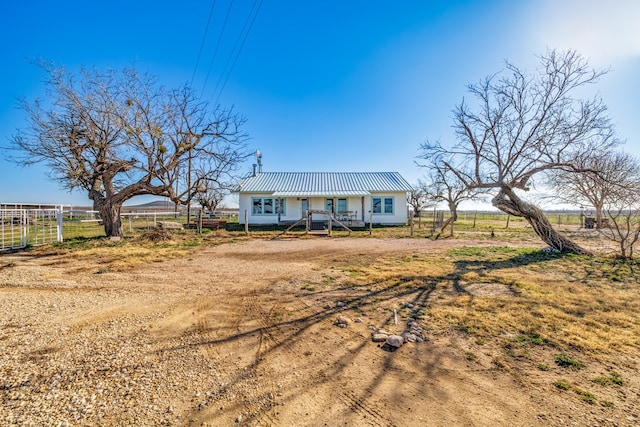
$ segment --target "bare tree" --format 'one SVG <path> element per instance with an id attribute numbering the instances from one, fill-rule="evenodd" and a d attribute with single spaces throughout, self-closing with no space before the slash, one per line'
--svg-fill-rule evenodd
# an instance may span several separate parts
<path id="1" fill-rule="evenodd" d="M 220 207 L 225 197 L 229 192 L 223 187 L 216 185 L 209 181 L 208 181 L 200 187 L 195 195 L 195 199 L 203 209 L 210 211 L 212 213 L 219 207 Z"/>
<path id="2" fill-rule="evenodd" d="M 566 202 L 581 205 L 588 205 L 593 207 L 595 211 L 595 223 L 597 228 L 601 228 L 604 222 L 605 213 L 604 209 L 605 203 L 613 202 L 612 198 L 619 194 L 619 186 L 629 184 L 640 167 L 638 160 L 626 153 L 617 151 L 611 151 L 602 153 L 586 153 L 583 157 L 576 159 L 575 164 L 580 172 L 568 170 L 556 170 L 550 176 L 551 184 L 555 190 L 555 197 Z"/>
<path id="3" fill-rule="evenodd" d="M 131 69 L 119 72 L 111 69 L 104 71 L 82 69 L 77 77 L 54 64 L 41 63 L 41 67 L 46 73 L 46 101 L 22 102 L 30 125 L 11 138 L 11 148 L 19 151 L 12 160 L 26 164 L 44 163 L 50 168 L 51 176 L 66 188 L 72 190 L 78 188 L 85 190 L 95 209 L 100 213 L 107 236 L 122 236 L 120 212 L 124 202 L 138 195 L 153 195 L 167 197 L 175 203 L 186 204 L 203 181 L 233 173 L 245 157 L 243 150 L 246 136 L 240 129 L 245 120 L 231 111 L 211 110 L 206 103 L 201 103 L 187 86 L 173 91 L 160 86 L 154 77 L 140 74 Z M 191 170 L 208 171 L 192 179 Z"/>
<path id="4" fill-rule="evenodd" d="M 487 190 L 480 188 L 473 188 L 469 187 L 441 161 L 436 160 L 430 165 L 431 173 L 431 181 L 434 188 L 432 195 L 432 199 L 436 202 L 446 202 L 451 216 L 442 224 L 442 231 L 449 225 L 451 237 L 454 235 L 454 224 L 458 218 L 458 207 L 463 201 L 477 199 L 482 192 Z"/>
<path id="5" fill-rule="evenodd" d="M 609 225 L 600 229 L 612 240 L 617 243 L 620 257 L 625 259 L 629 259 L 633 258 L 634 252 L 634 248 L 640 239 L 640 177 L 637 173 L 634 177 L 621 182 L 616 187 L 615 191 L 611 193 L 605 202 L 604 208 L 609 220 Z"/>
<path id="6" fill-rule="evenodd" d="M 468 188 L 498 190 L 491 202 L 495 207 L 513 216 L 524 217 L 543 241 L 561 252 L 584 254 L 590 253 L 555 230 L 540 208 L 522 198 L 517 192 L 529 190 L 536 176 L 558 169 L 579 170 L 576 160 L 585 152 L 604 153 L 616 143 L 613 128 L 606 114 L 606 108 L 600 98 L 580 99 L 577 92 L 584 91 L 586 86 L 596 83 L 605 72 L 589 69 L 587 61 L 574 51 L 562 52 L 551 51 L 540 57 L 540 67 L 537 74 L 529 75 L 514 65 L 507 63 L 504 72 L 490 76 L 478 83 L 469 85 L 468 90 L 476 102 L 472 107 L 464 99 L 453 111 L 457 143 L 452 147 L 444 147 L 439 142 L 422 144 L 424 157 L 443 156 L 444 163 Z M 458 160 L 454 165 L 452 158 Z"/>
<path id="7" fill-rule="evenodd" d="M 427 186 L 426 182 L 422 180 L 418 180 L 417 184 L 414 185 L 412 191 L 408 193 L 407 200 L 409 204 L 413 209 L 414 217 L 419 217 L 422 210 L 426 207 L 430 205 L 430 200 L 427 193 Z"/>

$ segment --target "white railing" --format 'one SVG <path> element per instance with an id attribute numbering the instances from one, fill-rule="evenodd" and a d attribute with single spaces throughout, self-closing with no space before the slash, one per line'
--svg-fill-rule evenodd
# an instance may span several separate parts
<path id="1" fill-rule="evenodd" d="M 12 250 L 49 243 L 62 241 L 62 207 L 34 207 L 16 204 L 0 204 L 0 251 Z"/>

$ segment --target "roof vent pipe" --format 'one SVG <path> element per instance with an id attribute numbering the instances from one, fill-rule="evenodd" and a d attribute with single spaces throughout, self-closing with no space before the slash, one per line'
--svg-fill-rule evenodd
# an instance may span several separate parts
<path id="1" fill-rule="evenodd" d="M 262 155 L 260 151 L 261 150 L 256 150 L 256 154 L 258 170 L 258 173 L 262 173 Z"/>
<path id="2" fill-rule="evenodd" d="M 257 174 L 257 164 L 253 164 L 252 167 L 253 165 L 253 176 L 254 178 Z"/>

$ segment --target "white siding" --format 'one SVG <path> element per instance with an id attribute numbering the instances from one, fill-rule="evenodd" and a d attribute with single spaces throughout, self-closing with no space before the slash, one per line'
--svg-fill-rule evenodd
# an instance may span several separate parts
<path id="1" fill-rule="evenodd" d="M 383 192 L 379 193 L 373 193 L 369 196 L 364 196 L 364 217 L 363 213 L 363 196 L 339 197 L 334 197 L 335 208 L 337 211 L 337 199 L 347 198 L 347 210 L 354 212 L 357 220 L 363 220 L 368 224 L 371 218 L 372 198 L 377 197 L 393 197 L 393 213 L 381 213 L 373 214 L 372 220 L 374 224 L 399 225 L 407 223 L 407 211 L 406 192 Z M 252 198 L 257 197 L 274 197 L 269 193 L 241 193 L 239 197 L 239 222 L 244 225 L 245 211 L 247 212 L 249 224 L 259 225 L 264 224 L 278 224 L 278 214 L 266 215 L 252 215 Z M 280 216 L 280 221 L 292 222 L 301 219 L 304 214 L 302 210 L 302 197 L 287 197 L 285 201 L 285 213 Z M 325 200 L 332 197 L 308 197 L 308 209 L 325 210 Z"/>
<path id="2" fill-rule="evenodd" d="M 401 225 L 407 223 L 407 208 L 406 193 L 390 192 L 385 193 L 373 193 L 367 197 L 367 210 L 373 209 L 373 204 L 372 199 L 376 197 L 387 198 L 391 197 L 393 200 L 393 214 L 383 213 L 374 213 L 372 220 L 373 224 Z M 365 221 L 369 222 L 369 217 Z"/>

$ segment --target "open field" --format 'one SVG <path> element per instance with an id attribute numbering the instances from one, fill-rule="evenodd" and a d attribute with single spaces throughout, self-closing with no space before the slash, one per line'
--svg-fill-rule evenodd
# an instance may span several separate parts
<path id="1" fill-rule="evenodd" d="M 543 245 L 527 228 L 495 224 L 476 229 L 462 226 L 454 239 L 414 237 L 408 238 L 406 229 L 376 231 L 353 236 L 273 238 L 275 233 L 251 234 L 210 233 L 196 239 L 186 232 L 171 241 L 154 243 L 138 239 L 83 241 L 0 256 L 0 419 L 3 425 L 124 425 L 383 426 L 448 425 L 511 426 L 586 425 L 617 426 L 640 425 L 640 265 L 604 257 L 562 256 L 541 251 Z M 371 339 L 372 327 L 401 335 L 412 324 L 422 342 L 408 342 L 393 352 Z M 608 253 L 609 244 L 592 231 L 572 230 L 573 237 L 600 253 Z M 350 319 L 346 327 L 335 326 L 337 316 Z"/>

